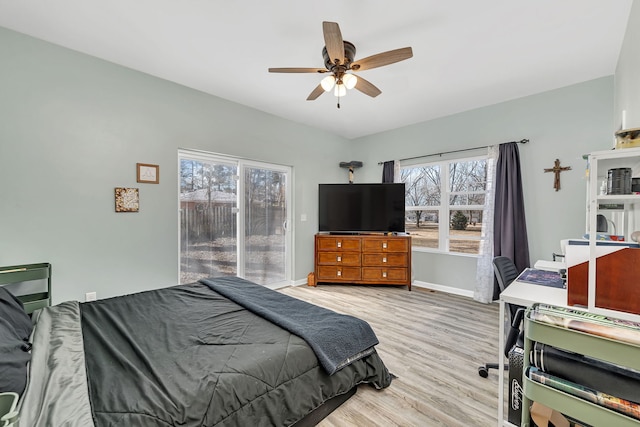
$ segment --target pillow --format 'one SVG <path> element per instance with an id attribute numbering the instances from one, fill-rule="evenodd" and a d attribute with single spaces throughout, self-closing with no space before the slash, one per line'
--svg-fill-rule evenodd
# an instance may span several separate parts
<path id="1" fill-rule="evenodd" d="M 3 287 L 0 287 L 0 392 L 14 392 L 20 395 L 24 390 L 26 384 L 28 364 L 31 357 L 29 340 L 33 327 L 31 319 L 25 311 L 21 302 L 13 295 Z"/>

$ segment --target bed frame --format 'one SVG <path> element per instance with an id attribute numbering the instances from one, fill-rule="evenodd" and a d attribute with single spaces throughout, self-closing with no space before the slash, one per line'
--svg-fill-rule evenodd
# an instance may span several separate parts
<path id="1" fill-rule="evenodd" d="M 308 414 L 303 418 L 294 424 L 292 427 L 311 427 L 315 426 L 326 417 L 350 398 L 355 394 L 356 394 L 358 386 L 356 386 L 347 392 L 347 393 L 333 397 L 325 402 L 320 406 Z"/>

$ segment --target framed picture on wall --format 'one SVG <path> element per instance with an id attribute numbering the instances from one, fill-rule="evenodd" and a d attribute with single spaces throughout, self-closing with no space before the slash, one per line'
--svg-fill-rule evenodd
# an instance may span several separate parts
<path id="1" fill-rule="evenodd" d="M 159 184 L 159 165 L 139 163 L 136 164 L 137 172 L 137 183 L 146 183 Z"/>
<path id="2" fill-rule="evenodd" d="M 131 188 L 115 187 L 115 212 L 139 212 L 139 192 L 138 188 Z"/>

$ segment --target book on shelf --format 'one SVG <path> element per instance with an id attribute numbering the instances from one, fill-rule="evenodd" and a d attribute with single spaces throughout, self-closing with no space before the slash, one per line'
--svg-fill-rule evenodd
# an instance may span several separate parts
<path id="1" fill-rule="evenodd" d="M 530 353 L 530 365 L 535 367 L 551 375 L 570 381 L 578 383 L 590 388 L 627 400 L 640 404 L 640 372 L 608 362 L 540 343 L 535 342 Z"/>
<path id="2" fill-rule="evenodd" d="M 566 288 L 566 283 L 559 272 L 532 268 L 527 268 L 517 277 L 516 281 L 558 288 Z"/>
<path id="3" fill-rule="evenodd" d="M 613 318 L 576 309 L 560 307 L 544 304 L 536 304 L 529 310 L 529 318 L 532 320 L 586 333 L 640 346 L 640 323 L 621 319 Z"/>
<path id="4" fill-rule="evenodd" d="M 594 389 L 554 376 L 542 371 L 535 367 L 530 367 L 527 374 L 530 379 L 537 382 L 571 395 L 631 417 L 640 420 L 640 405 L 636 403 L 610 395 Z"/>

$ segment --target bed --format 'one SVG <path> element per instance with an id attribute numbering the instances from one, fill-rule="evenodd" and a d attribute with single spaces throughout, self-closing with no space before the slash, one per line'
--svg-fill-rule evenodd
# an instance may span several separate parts
<path id="1" fill-rule="evenodd" d="M 33 329 L 28 342 L 16 334 L 15 347 L 22 347 L 18 365 L 24 365 L 25 353 L 30 357 L 24 390 L 15 391 L 21 396 L 16 409 L 19 416 L 16 426 L 76 425 L 81 426 L 221 426 L 314 425 L 355 392 L 358 385 L 366 383 L 380 390 L 390 385 L 392 377 L 375 350 L 377 339 L 367 322 L 318 307 L 236 277 L 225 277 L 85 303 L 70 301 L 33 312 Z M 5 299 L 13 297 L 5 290 Z M 7 370 L 0 366 L 0 375 Z"/>

